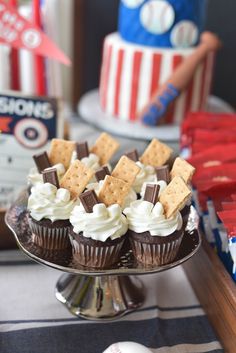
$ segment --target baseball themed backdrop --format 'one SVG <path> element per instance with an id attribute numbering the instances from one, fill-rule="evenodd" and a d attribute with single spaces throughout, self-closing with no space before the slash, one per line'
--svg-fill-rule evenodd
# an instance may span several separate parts
<path id="1" fill-rule="evenodd" d="M 0 94 L 0 186 L 0 208 L 5 209 L 14 199 L 19 192 L 26 184 L 26 178 L 32 165 L 32 155 L 44 151 L 48 148 L 50 140 L 55 137 L 62 137 L 63 123 L 61 112 L 60 101 L 54 98 L 33 97 L 18 95 L 15 93 Z"/>

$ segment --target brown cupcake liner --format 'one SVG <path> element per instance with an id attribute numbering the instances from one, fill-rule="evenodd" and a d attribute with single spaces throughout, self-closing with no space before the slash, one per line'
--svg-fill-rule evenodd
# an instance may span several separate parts
<path id="1" fill-rule="evenodd" d="M 119 261 L 121 251 L 125 238 L 124 236 L 118 239 L 106 241 L 107 242 L 96 241 L 90 238 L 86 238 L 81 235 L 77 235 L 72 230 L 69 235 L 72 247 L 74 259 L 79 263 L 84 266 L 95 268 L 108 268 L 113 264 Z"/>
<path id="2" fill-rule="evenodd" d="M 184 232 L 183 231 L 179 231 L 169 236 L 165 237 L 161 237 L 157 236 L 158 237 L 151 236 L 149 232 L 139 233 L 140 234 L 130 231 L 130 238 L 129 238 L 134 255 L 137 260 L 145 265 L 150 266 L 159 266 L 167 264 L 173 262 L 177 255 L 180 245 L 182 241 Z M 145 241 L 140 240 L 140 235 L 142 238 L 142 233 L 145 237 Z M 148 241 L 148 237 L 150 238 L 150 242 Z"/>
<path id="3" fill-rule="evenodd" d="M 41 247 L 45 249 L 52 250 L 61 250 L 70 247 L 69 232 L 70 226 L 50 227 L 49 227 L 39 224 L 39 222 L 34 222 L 33 218 L 29 218 L 29 226 L 32 232 L 32 239 L 34 243 Z"/>

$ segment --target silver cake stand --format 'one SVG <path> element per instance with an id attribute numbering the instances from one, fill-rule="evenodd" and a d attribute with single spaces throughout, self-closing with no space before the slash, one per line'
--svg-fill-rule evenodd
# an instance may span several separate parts
<path id="1" fill-rule="evenodd" d="M 105 320 L 110 320 L 128 313 L 136 309 L 141 306 L 144 300 L 146 289 L 143 285 L 140 275 L 155 273 L 168 270 L 181 264 L 191 258 L 198 250 L 201 244 L 201 239 L 198 230 L 198 216 L 193 206 L 191 208 L 187 226 L 179 252 L 174 262 L 160 267 L 146 267 L 136 262 L 129 247 L 128 241 L 126 247 L 120 257 L 120 261 L 110 269 L 105 270 L 93 269 L 79 265 L 73 258 L 71 249 L 60 251 L 45 250 L 39 247 L 32 242 L 32 235 L 29 229 L 28 225 L 26 208 L 28 196 L 28 191 L 23 191 L 15 202 L 7 212 L 5 218 L 6 223 L 13 233 L 20 249 L 31 258 L 39 263 L 64 272 L 56 284 L 55 295 L 58 300 L 65 305 L 72 314 L 88 319 Z"/>

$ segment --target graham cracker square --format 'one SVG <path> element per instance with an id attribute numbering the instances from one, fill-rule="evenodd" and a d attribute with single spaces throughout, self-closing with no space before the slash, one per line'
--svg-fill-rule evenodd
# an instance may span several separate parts
<path id="1" fill-rule="evenodd" d="M 114 154 L 118 149 L 119 147 L 119 143 L 112 137 L 108 134 L 104 132 L 98 137 L 98 138 L 94 145 L 91 149 L 90 151 L 98 156 L 100 160 L 100 165 L 102 166 L 108 163 Z"/>
<path id="2" fill-rule="evenodd" d="M 170 158 L 173 152 L 173 151 L 170 147 L 165 144 L 154 138 L 148 146 L 141 157 L 140 156 L 140 160 L 143 164 L 148 165 L 150 165 L 154 167 L 159 167 L 165 164 Z"/>

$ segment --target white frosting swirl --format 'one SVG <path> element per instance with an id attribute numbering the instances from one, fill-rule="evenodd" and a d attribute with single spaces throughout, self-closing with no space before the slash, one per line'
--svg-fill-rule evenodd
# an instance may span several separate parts
<path id="1" fill-rule="evenodd" d="M 82 231 L 84 237 L 90 238 L 104 242 L 109 238 L 113 240 L 122 236 L 127 232 L 128 226 L 126 216 L 122 215 L 122 211 L 119 205 L 115 204 L 107 207 L 103 204 L 96 204 L 93 208 L 93 213 L 86 213 L 81 203 L 81 205 L 75 207 L 71 214 L 70 221 L 73 226 L 73 230 L 77 235 Z"/>
<path id="2" fill-rule="evenodd" d="M 29 172 L 28 179 L 28 183 L 33 186 L 37 185 L 38 184 L 43 184 L 43 179 L 42 174 L 39 173 L 37 169 L 38 168 L 31 168 Z M 65 173 L 65 168 L 63 164 L 59 163 L 55 165 L 51 168 L 56 168 L 59 181 L 63 176 Z"/>
<path id="3" fill-rule="evenodd" d="M 126 197 L 124 201 L 124 205 L 123 203 L 122 208 L 123 209 L 129 206 L 131 202 L 137 200 L 137 195 L 135 191 L 131 188 L 130 189 L 130 190 Z M 97 195 L 99 195 L 99 193 L 104 183 L 104 180 L 100 180 L 99 182 L 93 183 L 88 184 L 86 188 L 89 190 L 94 190 Z"/>
<path id="4" fill-rule="evenodd" d="M 100 167 L 101 168 L 99 161 L 99 157 L 95 154 L 91 153 L 90 152 L 88 157 L 85 157 L 80 160 L 80 161 L 89 168 L 93 170 L 93 171 L 97 171 Z M 76 160 L 78 159 L 76 151 L 73 151 L 71 159 L 71 164 Z"/>
<path id="5" fill-rule="evenodd" d="M 131 203 L 130 207 L 125 209 L 123 212 L 126 215 L 130 229 L 138 233 L 149 231 L 152 236 L 167 236 L 171 234 L 175 231 L 181 229 L 183 223 L 182 218 L 179 212 L 174 216 L 168 219 L 165 218 L 163 206 L 160 202 L 157 202 L 155 206 L 151 203 L 147 201 L 142 200 L 138 200 Z"/>
<path id="6" fill-rule="evenodd" d="M 44 218 L 49 219 L 53 222 L 57 220 L 68 220 L 73 209 L 79 202 L 70 199 L 70 192 L 63 188 L 58 189 L 53 185 L 49 183 L 43 184 L 38 184 L 31 189 L 31 194 L 28 200 L 28 209 L 32 218 L 38 221 Z"/>
<path id="7" fill-rule="evenodd" d="M 136 177 L 135 181 L 134 181 L 133 185 L 132 185 L 136 193 L 140 193 L 144 182 L 156 182 L 157 180 L 157 179 L 154 167 L 147 165 L 142 164 L 139 160 L 135 163 L 140 167 L 140 171 Z"/>
<path id="8" fill-rule="evenodd" d="M 160 186 L 159 193 L 158 192 L 159 197 L 160 195 L 164 190 L 167 187 L 167 183 L 163 180 L 159 180 L 161 181 L 151 182 L 145 182 L 142 187 L 140 194 L 142 199 L 144 198 L 146 188 L 147 184 L 154 185 L 152 184 L 156 184 Z"/>

